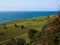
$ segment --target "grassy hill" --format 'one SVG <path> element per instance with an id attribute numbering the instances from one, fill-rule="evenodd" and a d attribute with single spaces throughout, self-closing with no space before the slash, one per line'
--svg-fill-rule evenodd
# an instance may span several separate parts
<path id="1" fill-rule="evenodd" d="M 32 38 L 33 42 L 32 45 L 60 45 L 60 15 L 56 15 L 54 16 L 55 15 L 51 16 L 44 26 L 40 32 L 36 33 L 34 37 Z"/>
<path id="2" fill-rule="evenodd" d="M 28 33 L 29 29 L 35 29 L 39 31 L 41 31 L 42 28 L 47 21 L 48 19 L 49 18 L 45 16 L 43 17 L 38 17 L 32 18 L 28 18 L 17 20 L 16 20 L 9 22 L 0 24 L 0 45 L 7 45 L 6 42 L 7 42 L 11 39 L 15 39 L 14 38 L 16 39 L 21 37 L 26 40 L 27 43 L 29 40 L 27 33 Z M 22 25 L 24 28 L 23 30 L 21 27 Z M 25 36 L 25 34 L 26 34 L 26 35 Z M 22 37 L 22 35 L 23 35 L 23 36 Z M 28 40 L 28 41 L 27 42 L 27 40 Z"/>
<path id="3" fill-rule="evenodd" d="M 0 24 L 0 45 L 60 45 L 60 15 L 56 15 L 58 14 L 55 15 L 47 16 L 36 17 L 32 18 L 26 18 L 18 20 L 16 20 L 9 22 Z"/>

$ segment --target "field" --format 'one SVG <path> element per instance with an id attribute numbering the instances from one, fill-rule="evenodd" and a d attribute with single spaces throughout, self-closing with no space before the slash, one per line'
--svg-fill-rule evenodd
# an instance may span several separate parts
<path id="1" fill-rule="evenodd" d="M 10 39 L 14 39 L 15 38 L 16 39 L 21 37 L 25 39 L 27 43 L 28 41 L 29 43 L 29 39 L 27 34 L 29 30 L 30 29 L 34 29 L 40 31 L 41 31 L 42 28 L 47 21 L 48 19 L 49 18 L 45 16 L 41 17 L 43 16 L 40 17 L 28 18 L 21 19 L 19 20 L 20 19 L 9 22 L 0 24 L 0 45 L 6 45 L 6 42 L 10 40 Z M 22 25 L 24 28 L 23 30 L 21 27 Z"/>

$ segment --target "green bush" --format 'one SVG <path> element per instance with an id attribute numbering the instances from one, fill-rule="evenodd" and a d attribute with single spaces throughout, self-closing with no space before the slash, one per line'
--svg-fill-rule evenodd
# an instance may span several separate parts
<path id="1" fill-rule="evenodd" d="M 41 34 L 41 32 L 37 32 L 39 33 L 36 33 L 32 40 L 35 41 L 36 41 L 40 40 Z"/>
<path id="2" fill-rule="evenodd" d="M 18 27 L 18 28 L 20 27 L 16 24 L 14 24 L 14 27 Z"/>
<path id="3" fill-rule="evenodd" d="M 55 45 L 58 45 L 60 41 L 59 40 L 57 36 L 55 37 L 54 37 L 53 41 Z"/>
<path id="4" fill-rule="evenodd" d="M 5 35 L 5 33 L 1 32 L 0 35 Z"/>
<path id="5" fill-rule="evenodd" d="M 4 29 L 7 29 L 6 25 L 5 27 L 4 25 Z"/>
<path id="6" fill-rule="evenodd" d="M 25 44 L 25 40 L 21 38 L 20 37 L 17 41 L 17 45 L 24 45 Z"/>
<path id="7" fill-rule="evenodd" d="M 28 37 L 31 39 L 34 37 L 35 33 L 39 32 L 38 31 L 34 29 L 30 29 L 28 33 Z"/>

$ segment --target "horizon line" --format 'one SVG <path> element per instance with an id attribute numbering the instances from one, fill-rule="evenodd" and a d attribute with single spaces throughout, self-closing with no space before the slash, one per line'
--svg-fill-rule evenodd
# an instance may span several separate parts
<path id="1" fill-rule="evenodd" d="M 0 11 L 0 12 L 17 12 L 17 11 Z M 53 11 L 53 10 L 44 10 L 44 11 Z M 28 11 L 28 10 L 25 10 L 25 11 Z M 31 9 L 30 11 L 32 11 Z M 34 9 L 33 11 L 35 11 Z M 37 10 L 38 12 L 39 10 Z M 55 10 L 58 11 L 58 10 Z M 18 12 L 19 12 L 19 11 Z"/>

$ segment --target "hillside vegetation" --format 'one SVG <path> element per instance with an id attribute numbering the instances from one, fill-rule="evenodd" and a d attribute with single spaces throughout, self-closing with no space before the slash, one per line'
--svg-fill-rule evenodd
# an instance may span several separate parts
<path id="1" fill-rule="evenodd" d="M 32 18 L 28 18 L 17 20 L 16 20 L 9 22 L 0 24 L 0 45 L 60 45 L 60 14 L 55 14 L 57 15 L 45 16 L 38 17 Z"/>
<path id="2" fill-rule="evenodd" d="M 9 22 L 0 24 L 0 45 L 7 45 L 6 42 L 8 43 L 9 40 L 13 39 L 17 39 L 21 37 L 22 38 L 26 40 L 26 42 L 29 42 L 28 33 L 29 29 L 34 29 L 38 31 L 41 31 L 42 28 L 47 21 L 48 19 L 49 18 L 45 16 L 43 17 L 38 17 L 32 18 L 28 18 L 17 20 L 16 20 Z"/>
<path id="3" fill-rule="evenodd" d="M 40 32 L 35 35 L 33 39 L 32 37 L 33 44 L 32 42 L 32 45 L 60 45 L 60 14 L 53 16 L 49 18 L 49 19 Z M 53 17 L 55 18 L 52 18 Z M 52 19 L 52 20 L 51 21 L 51 19 Z"/>

